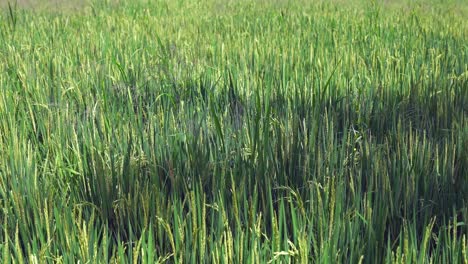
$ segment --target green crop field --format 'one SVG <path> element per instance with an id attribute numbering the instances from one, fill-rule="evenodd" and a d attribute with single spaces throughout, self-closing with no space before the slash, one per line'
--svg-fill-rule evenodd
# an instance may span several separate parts
<path id="1" fill-rule="evenodd" d="M 363 1 L 214 0 L 98 1 L 24 1 L 0 3 L 0 263 L 459 263 L 468 264 L 468 22 L 467 0 Z"/>

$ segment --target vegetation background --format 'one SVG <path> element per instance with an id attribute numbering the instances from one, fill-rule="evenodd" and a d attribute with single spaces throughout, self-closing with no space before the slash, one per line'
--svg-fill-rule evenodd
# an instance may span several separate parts
<path id="1" fill-rule="evenodd" d="M 468 34 L 466 1 L 182 1 L 150 1 L 43 2 L 23 1 L 11 5 L 2 0 L 0 16 L 0 246 L 1 263 L 130 263 L 201 263 L 467 263 L 468 198 Z"/>

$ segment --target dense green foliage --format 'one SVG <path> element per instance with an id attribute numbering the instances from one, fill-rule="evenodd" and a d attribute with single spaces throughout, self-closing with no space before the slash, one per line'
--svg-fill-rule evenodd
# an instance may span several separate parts
<path id="1" fill-rule="evenodd" d="M 35 11 L 6 6 L 0 14 L 0 156 L 0 262 L 125 263 L 264 263 L 268 262 L 319 263 L 467 263 L 468 253 L 468 41 L 467 8 L 462 1 L 397 3 L 363 2 L 346 3 L 261 1 L 247 2 L 213 0 L 203 1 L 99 2 L 74 11 L 41 10 Z"/>

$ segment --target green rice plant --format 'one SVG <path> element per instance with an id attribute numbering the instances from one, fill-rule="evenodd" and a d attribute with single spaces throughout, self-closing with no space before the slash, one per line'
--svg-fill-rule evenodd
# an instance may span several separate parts
<path id="1" fill-rule="evenodd" d="M 90 3 L 77 11 L 33 9 L 11 4 L 0 11 L 0 166 L 0 246 L 2 263 L 84 262 L 103 263 L 467 263 L 468 131 L 468 88 L 466 7 L 459 1 L 328 2 L 236 1 L 211 1 L 186 1 L 102 1 Z"/>

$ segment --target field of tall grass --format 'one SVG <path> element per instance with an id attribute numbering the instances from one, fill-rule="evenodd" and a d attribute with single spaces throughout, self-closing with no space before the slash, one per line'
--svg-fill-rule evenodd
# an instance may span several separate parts
<path id="1" fill-rule="evenodd" d="M 13 4 L 3 6 L 0 15 L 0 263 L 461 263 L 468 264 L 468 26 L 466 1 L 272 1 L 165 1 L 138 1 L 100 1 L 69 9 L 33 9 Z"/>

